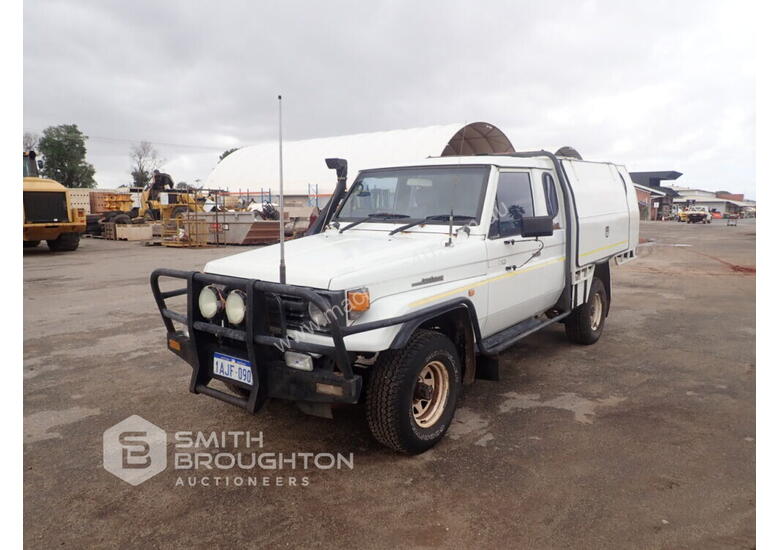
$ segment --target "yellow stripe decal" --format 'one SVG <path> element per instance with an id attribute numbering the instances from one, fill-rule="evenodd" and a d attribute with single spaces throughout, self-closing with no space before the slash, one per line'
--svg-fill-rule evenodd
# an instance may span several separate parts
<path id="1" fill-rule="evenodd" d="M 514 276 L 559 262 L 564 261 L 565 257 L 561 256 L 550 260 L 521 269 L 504 273 L 500 275 L 477 282 L 460 287 L 456 289 L 418 300 L 409 304 L 412 308 L 427 304 L 434 301 L 461 293 L 474 288 L 496 281 Z"/>
<path id="2" fill-rule="evenodd" d="M 629 241 L 625 240 L 619 242 L 601 247 L 584 253 L 580 254 L 580 256 L 586 256 L 601 251 L 628 243 L 628 242 Z"/>
<path id="3" fill-rule="evenodd" d="M 566 259 L 562 256 L 538 264 L 532 265 L 523 269 L 508 272 L 497 276 L 467 285 L 442 293 L 415 301 L 409 304 L 409 307 L 417 307 L 445 298 L 462 293 L 470 289 L 476 288 L 492 282 L 511 277 L 565 260 Z M 625 240 L 613 244 L 607 245 L 579 255 L 584 256 L 629 243 Z"/>

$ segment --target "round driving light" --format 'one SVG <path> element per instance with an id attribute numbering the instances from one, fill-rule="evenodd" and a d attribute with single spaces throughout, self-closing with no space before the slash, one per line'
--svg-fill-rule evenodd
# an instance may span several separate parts
<path id="1" fill-rule="evenodd" d="M 231 324 L 238 325 L 244 321 L 246 310 L 246 306 L 245 293 L 240 290 L 233 290 L 228 295 L 225 304 L 225 312 L 228 320 Z"/>
<path id="2" fill-rule="evenodd" d="M 198 302 L 200 312 L 205 319 L 213 319 L 223 306 L 223 300 L 220 292 L 216 287 L 208 286 L 202 289 L 199 295 Z"/>
<path id="3" fill-rule="evenodd" d="M 325 314 L 315 305 L 311 301 L 308 304 L 308 310 L 309 316 L 312 321 L 319 326 L 324 326 L 328 324 L 327 318 Z"/>

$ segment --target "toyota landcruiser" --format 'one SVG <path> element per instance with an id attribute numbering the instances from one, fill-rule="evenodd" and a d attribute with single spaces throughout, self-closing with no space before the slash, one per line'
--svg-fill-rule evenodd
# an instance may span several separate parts
<path id="1" fill-rule="evenodd" d="M 151 286 L 167 332 L 167 347 L 193 367 L 189 391 L 213 397 L 255 413 L 270 397 L 295 401 L 305 412 L 328 417 L 332 405 L 364 402 L 369 429 L 378 441 L 399 452 L 420 453 L 438 443 L 450 425 L 461 390 L 477 378 L 498 379 L 498 354 L 532 333 L 561 322 L 570 342 L 591 345 L 601 336 L 611 304 L 611 265 L 634 259 L 638 238 L 638 204 L 629 174 L 623 166 L 602 162 L 590 162 L 539 151 L 501 155 L 429 158 L 415 165 L 386 167 L 360 171 L 347 190 L 345 160 L 328 158 L 328 166 L 337 170 L 338 182 L 335 192 L 306 237 L 284 243 L 285 263 L 280 270 L 279 244 L 210 261 L 201 272 L 158 269 L 151 274 Z M 175 310 L 170 301 L 186 295 L 186 310 Z M 186 281 L 186 285 L 172 288 L 160 282 L 170 278 Z"/>

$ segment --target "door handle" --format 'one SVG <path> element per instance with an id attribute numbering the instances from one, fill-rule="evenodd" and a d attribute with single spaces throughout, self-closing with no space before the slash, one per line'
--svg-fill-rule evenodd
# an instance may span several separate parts
<path id="1" fill-rule="evenodd" d="M 506 266 L 506 271 L 514 271 L 518 268 L 517 267 L 516 265 L 512 265 L 510 266 Z"/>

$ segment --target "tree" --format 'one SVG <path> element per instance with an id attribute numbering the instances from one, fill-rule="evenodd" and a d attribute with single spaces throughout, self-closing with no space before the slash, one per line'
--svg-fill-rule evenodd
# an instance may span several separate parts
<path id="1" fill-rule="evenodd" d="M 142 141 L 137 145 L 132 146 L 130 150 L 131 168 L 131 175 L 133 179 L 133 185 L 140 187 L 145 186 L 151 179 L 153 171 L 161 166 L 164 161 L 159 155 L 150 142 L 146 141 Z"/>
<path id="2" fill-rule="evenodd" d="M 23 151 L 27 152 L 33 150 L 37 150 L 38 143 L 39 139 L 38 135 L 32 132 L 24 132 L 23 137 Z"/>
<path id="3" fill-rule="evenodd" d="M 86 162 L 86 147 L 85 143 L 88 136 L 84 135 L 75 124 L 64 124 L 46 128 L 38 142 L 39 151 L 44 158 L 43 176 L 57 181 L 67 187 L 74 187 L 91 188 L 97 186 L 94 177 L 95 169 L 90 163 Z"/>
<path id="4" fill-rule="evenodd" d="M 238 147 L 234 148 L 230 148 L 226 150 L 222 153 L 220 154 L 218 162 L 222 161 L 225 158 L 231 154 L 239 149 Z"/>
<path id="5" fill-rule="evenodd" d="M 181 181 L 177 183 L 175 187 L 179 190 L 189 190 L 190 188 L 189 184 L 183 181 Z"/>

